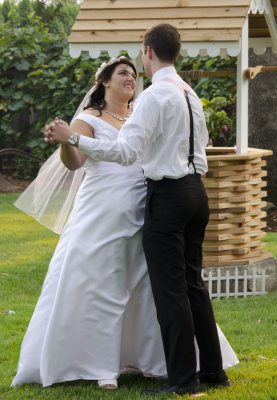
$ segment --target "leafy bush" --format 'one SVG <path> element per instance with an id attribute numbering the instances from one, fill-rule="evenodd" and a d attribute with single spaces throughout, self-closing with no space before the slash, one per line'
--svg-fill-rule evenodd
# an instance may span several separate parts
<path id="1" fill-rule="evenodd" d="M 41 0 L 21 0 L 17 3 L 13 0 L 5 0 L 0 7 L 0 63 L 0 122 L 1 148 L 11 147 L 31 152 L 35 155 L 44 159 L 49 157 L 55 149 L 43 140 L 42 134 L 45 124 L 57 116 L 69 122 L 82 98 L 92 84 L 94 77 L 94 73 L 101 63 L 109 57 L 105 52 L 97 59 L 93 61 L 85 51 L 78 59 L 72 59 L 69 55 L 67 39 L 70 28 L 73 23 L 79 8 L 74 0 L 57 0 L 47 4 Z M 212 139 L 223 134 L 228 135 L 227 129 L 231 129 L 231 138 L 235 135 L 234 108 L 235 79 L 227 76 L 222 78 L 203 78 L 198 81 L 188 79 L 189 84 L 193 87 L 199 96 L 207 98 L 206 109 L 207 121 Z M 235 59 L 228 57 L 217 57 L 213 58 L 205 57 L 180 57 L 176 65 L 177 69 L 229 70 L 235 68 Z M 5 160 L 5 164 L 13 168 L 15 176 L 28 179 L 34 177 L 38 169 L 37 164 L 24 161 L 9 155 Z M 215 97 L 223 97 L 227 100 L 222 106 L 222 110 L 214 108 L 217 103 L 211 101 Z M 223 109 L 227 115 L 220 113 Z"/>
<path id="2" fill-rule="evenodd" d="M 195 91 L 200 98 L 204 98 L 210 100 L 215 97 L 221 97 L 232 98 L 236 93 L 236 76 L 224 76 L 218 77 L 210 76 L 204 77 L 198 80 L 194 80 L 191 78 L 186 78 L 186 80 Z M 211 71 L 236 71 L 236 57 L 223 56 L 219 56 L 212 58 L 208 56 L 199 56 L 194 58 L 190 57 L 179 57 L 176 65 L 177 69 L 182 71 L 189 70 L 203 70 L 208 72 Z"/>
<path id="3" fill-rule="evenodd" d="M 195 91 L 202 100 L 207 126 L 212 144 L 215 146 L 229 146 L 234 145 L 236 132 L 236 76 L 209 76 L 196 80 L 189 78 L 185 79 Z M 179 57 L 176 66 L 178 70 L 193 70 L 216 71 L 236 71 L 236 57 L 220 56 L 212 58 L 207 56 L 199 56 L 195 58 L 187 57 Z"/>
<path id="4" fill-rule="evenodd" d="M 210 138 L 210 143 L 214 146 L 229 146 L 234 145 L 235 139 L 235 123 L 236 121 L 235 116 L 236 98 L 234 97 L 228 100 L 224 97 L 216 97 L 211 100 L 201 99 L 203 106 L 207 126 Z"/>
<path id="5" fill-rule="evenodd" d="M 41 24 L 40 19 L 32 14 L 28 16 L 29 24 L 23 27 L 14 27 L 13 20 L 17 16 L 11 11 L 10 15 L 11 21 L 0 26 L 0 113 L 1 119 L 0 123 L 1 141 L 2 147 L 14 147 L 27 151 L 31 149 L 33 154 L 42 158 L 47 158 L 54 150 L 52 146 L 42 140 L 42 133 L 45 124 L 56 116 L 70 121 L 78 105 L 94 79 L 94 72 L 102 61 L 107 58 L 106 54 L 95 60 L 90 59 L 88 53 L 83 53 L 78 59 L 72 59 L 69 54 L 66 34 L 52 34 Z M 14 160 L 10 162 L 15 169 L 16 175 L 26 178 L 32 178 L 37 173 L 37 166 L 33 167 L 29 162 L 22 170 L 22 161 Z"/>
<path id="6" fill-rule="evenodd" d="M 46 2 L 42 0 L 20 0 L 18 3 L 13 0 L 4 0 L 3 4 L 0 7 L 0 20 L 2 23 L 9 22 L 11 13 L 16 14 L 17 18 L 12 20 L 12 26 L 21 27 L 29 25 L 29 15 L 33 13 L 40 18 L 41 23 L 46 25 L 50 33 L 64 33 L 69 34 L 72 26 L 74 23 L 79 10 L 79 4 L 77 4 L 76 0 L 57 0 L 49 2 Z"/>

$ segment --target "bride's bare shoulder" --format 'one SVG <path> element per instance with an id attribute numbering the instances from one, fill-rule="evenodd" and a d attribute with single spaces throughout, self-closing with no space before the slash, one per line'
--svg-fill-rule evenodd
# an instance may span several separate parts
<path id="1" fill-rule="evenodd" d="M 101 115 L 99 111 L 99 110 L 93 108 L 89 108 L 83 111 L 82 112 L 82 113 L 92 115 L 96 117 L 102 116 Z"/>

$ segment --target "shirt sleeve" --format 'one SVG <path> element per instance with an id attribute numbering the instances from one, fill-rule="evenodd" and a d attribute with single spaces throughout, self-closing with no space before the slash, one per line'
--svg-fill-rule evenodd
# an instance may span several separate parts
<path id="1" fill-rule="evenodd" d="M 159 111 L 157 103 L 152 95 L 149 91 L 144 91 L 135 102 L 133 114 L 131 116 L 120 130 L 117 139 L 112 141 L 106 141 L 90 138 L 86 136 L 80 135 L 78 147 L 81 152 L 84 153 L 94 160 L 100 160 L 114 162 L 127 166 L 135 162 L 143 152 L 146 143 L 151 140 L 155 132 L 159 115 Z"/>

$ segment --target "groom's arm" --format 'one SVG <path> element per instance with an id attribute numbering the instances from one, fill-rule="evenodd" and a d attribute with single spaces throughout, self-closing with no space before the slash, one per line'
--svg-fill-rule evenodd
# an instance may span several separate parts
<path id="1" fill-rule="evenodd" d="M 139 154 L 142 150 L 144 146 L 144 139 L 142 129 L 139 136 L 137 134 L 135 138 L 128 136 L 127 140 L 122 137 L 118 137 L 117 140 L 113 140 L 111 141 L 94 139 L 94 140 L 82 135 L 80 135 L 78 143 L 78 147 L 79 151 L 85 154 L 94 160 L 101 160 L 105 161 L 116 162 L 123 165 L 129 165 L 133 163 L 137 160 Z M 127 133 L 130 131 L 128 129 Z"/>
<path id="2" fill-rule="evenodd" d="M 120 130 L 117 140 L 110 141 L 94 139 L 80 135 L 77 145 L 79 151 L 87 155 L 94 160 L 100 160 L 120 163 L 123 165 L 129 165 L 135 162 L 144 149 L 146 141 L 150 140 L 157 124 L 158 115 L 159 111 L 157 103 L 153 100 L 150 93 L 143 93 L 135 103 L 134 112 L 124 125 Z M 62 121 L 51 128 L 56 142 L 67 141 L 69 137 L 73 132 L 66 123 Z"/>
<path id="3" fill-rule="evenodd" d="M 143 93 L 135 103 L 133 114 L 131 116 L 120 130 L 117 140 L 111 141 L 106 141 L 89 138 L 81 135 L 79 139 L 78 146 L 79 150 L 95 160 L 101 160 L 115 162 L 125 165 L 129 165 L 133 163 L 137 160 L 138 156 L 142 154 L 144 150 L 145 144 L 154 133 L 159 111 L 157 106 L 150 93 Z"/>

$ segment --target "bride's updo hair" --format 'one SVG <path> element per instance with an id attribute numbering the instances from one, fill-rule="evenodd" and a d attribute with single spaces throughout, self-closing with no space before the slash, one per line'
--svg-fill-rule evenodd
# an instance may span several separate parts
<path id="1" fill-rule="evenodd" d="M 125 64 L 131 67 L 137 76 L 136 68 L 132 62 L 128 58 L 121 56 L 122 57 L 114 58 L 110 59 L 107 63 L 104 63 L 100 66 L 95 75 L 95 88 L 91 95 L 88 103 L 84 109 L 92 108 L 98 110 L 101 117 L 102 111 L 106 106 L 106 102 L 104 98 L 105 94 L 105 87 L 102 83 L 110 80 L 114 71 L 117 66 L 121 64 Z M 129 102 L 133 100 L 130 98 Z"/>

